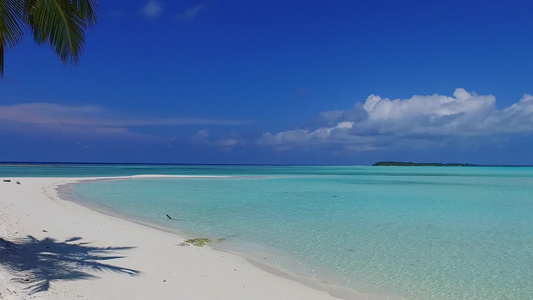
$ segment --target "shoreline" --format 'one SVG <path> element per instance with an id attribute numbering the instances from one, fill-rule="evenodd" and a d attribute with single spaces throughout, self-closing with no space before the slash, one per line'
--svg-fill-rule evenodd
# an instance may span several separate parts
<path id="1" fill-rule="evenodd" d="M 77 296 L 89 299 L 135 299 L 178 296 L 183 299 L 273 299 L 369 299 L 370 295 L 362 295 L 341 287 L 313 285 L 260 262 L 255 262 L 238 254 L 211 247 L 179 246 L 186 240 L 177 233 L 105 213 L 59 197 L 57 189 L 60 185 L 73 184 L 85 180 L 103 180 L 161 177 L 191 177 L 195 176 L 137 175 L 136 176 L 68 178 L 12 177 L 10 182 L 0 182 L 1 207 L 0 250 L 8 254 L 7 259 L 0 258 L 0 299 L 70 299 Z M 50 274 L 56 268 L 67 274 Z M 33 261 L 29 266 L 26 261 Z"/>
<path id="2" fill-rule="evenodd" d="M 374 300 L 384 299 L 391 300 L 403 300 L 404 298 L 389 295 L 373 294 L 364 294 L 358 292 L 352 288 L 337 284 L 329 281 L 303 275 L 289 269 L 283 268 L 276 263 L 268 262 L 261 259 L 262 255 L 252 255 L 252 252 L 238 250 L 233 247 L 228 247 L 222 244 L 215 239 L 212 239 L 210 244 L 205 246 L 221 252 L 228 253 L 232 255 L 236 255 L 244 259 L 249 263 L 270 274 L 290 280 L 304 285 L 316 290 L 324 291 L 333 296 L 342 299 L 354 299 L 354 300 L 370 298 Z M 118 210 L 100 205 L 90 201 L 90 199 L 80 198 L 71 191 L 61 191 L 62 188 L 69 188 L 84 181 L 106 181 L 160 178 L 244 178 L 240 175 L 150 175 L 140 175 L 109 177 L 82 179 L 75 182 L 58 185 L 56 189 L 58 197 L 66 201 L 72 202 L 102 214 L 115 218 L 122 219 L 143 226 L 170 233 L 178 236 L 183 239 L 197 238 L 200 236 L 192 235 L 188 235 L 179 228 L 156 224 L 140 220 Z M 242 242 L 237 242 L 238 247 Z"/>

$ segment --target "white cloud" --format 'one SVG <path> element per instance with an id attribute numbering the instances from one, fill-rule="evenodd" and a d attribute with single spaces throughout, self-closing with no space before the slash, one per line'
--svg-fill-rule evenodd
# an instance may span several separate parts
<path id="1" fill-rule="evenodd" d="M 207 130 L 203 129 L 205 130 L 200 130 L 195 133 L 191 138 L 191 141 L 196 144 L 202 144 L 207 143 L 209 138 L 209 134 L 208 130 Z"/>
<path id="2" fill-rule="evenodd" d="M 131 127 L 152 126 L 204 125 L 238 125 L 250 123 L 246 121 L 217 119 L 195 118 L 184 118 L 144 117 L 119 115 L 112 111 L 96 106 L 87 105 L 83 106 L 74 106 L 49 103 L 26 103 L 14 105 L 0 106 L 0 122 L 23 125 L 36 126 L 43 129 L 66 132 L 99 133 L 128 134 Z"/>
<path id="3" fill-rule="evenodd" d="M 225 151 L 229 151 L 238 146 L 241 146 L 247 144 L 247 141 L 243 138 L 236 134 L 230 134 L 229 136 L 213 137 L 210 135 L 209 131 L 204 129 L 205 130 L 200 130 L 195 133 L 191 138 L 191 143 L 202 146 L 213 146 L 219 149 Z"/>
<path id="4" fill-rule="evenodd" d="M 495 97 L 491 95 L 478 95 L 459 88 L 454 92 L 453 97 L 434 94 L 426 96 L 415 95 L 407 99 L 396 99 L 392 100 L 374 95 L 369 96 L 364 103 L 357 102 L 353 109 L 322 112 L 318 117 L 313 128 L 297 129 L 273 133 L 265 133 L 257 142 L 262 145 L 274 146 L 279 149 L 289 149 L 297 147 L 334 147 L 352 150 L 365 151 L 388 147 L 424 147 L 441 143 L 447 143 L 451 140 L 499 135 L 523 133 L 533 133 L 533 96 L 526 94 L 519 102 L 501 110 L 497 110 Z"/>
<path id="5" fill-rule="evenodd" d="M 186 22 L 192 21 L 195 18 L 203 11 L 208 7 L 205 4 L 201 3 L 190 7 L 181 13 L 177 15 L 178 20 Z"/>
<path id="6" fill-rule="evenodd" d="M 142 7 L 141 12 L 146 18 L 156 18 L 160 16 L 163 12 L 164 3 L 159 1 L 152 0 L 148 2 Z"/>

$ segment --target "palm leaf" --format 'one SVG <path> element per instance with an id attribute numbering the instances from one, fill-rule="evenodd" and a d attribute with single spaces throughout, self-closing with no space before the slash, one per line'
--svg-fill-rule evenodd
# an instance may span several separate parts
<path id="1" fill-rule="evenodd" d="M 98 4 L 96 0 L 72 0 L 72 4 L 76 9 L 79 13 L 80 17 L 87 22 L 88 27 L 92 27 L 96 22 L 96 9 L 98 8 Z"/>
<path id="2" fill-rule="evenodd" d="M 96 7 L 96 1 L 92 0 L 78 1 L 80 0 L 25 0 L 25 7 L 28 18 L 28 22 L 33 30 L 35 41 L 40 44 L 50 44 L 63 62 L 71 61 L 77 63 L 82 52 L 85 42 L 85 30 L 96 22 L 96 17 L 95 11 Z"/>
<path id="3" fill-rule="evenodd" d="M 0 0 L 0 77 L 3 77 L 4 71 L 4 54 L 6 50 L 18 44 L 22 40 L 24 32 L 20 24 L 23 20 L 23 9 L 21 1 L 13 0 Z"/>

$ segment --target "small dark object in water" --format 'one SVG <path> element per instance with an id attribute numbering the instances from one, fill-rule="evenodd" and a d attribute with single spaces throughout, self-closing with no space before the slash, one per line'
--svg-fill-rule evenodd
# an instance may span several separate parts
<path id="1" fill-rule="evenodd" d="M 166 214 L 166 217 L 171 220 L 173 220 L 173 218 L 168 214 Z"/>
<path id="2" fill-rule="evenodd" d="M 8 179 L 4 179 L 3 182 L 10 182 L 12 181 Z"/>
<path id="3" fill-rule="evenodd" d="M 332 197 L 339 197 L 337 195 L 333 195 Z"/>

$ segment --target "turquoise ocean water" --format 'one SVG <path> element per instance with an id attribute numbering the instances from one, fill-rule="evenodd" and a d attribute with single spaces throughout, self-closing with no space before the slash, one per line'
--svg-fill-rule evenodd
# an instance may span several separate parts
<path id="1" fill-rule="evenodd" d="M 179 231 L 191 237 L 227 238 L 215 246 L 239 252 L 301 276 L 327 281 L 368 293 L 396 295 L 411 299 L 533 299 L 533 167 L 363 167 L 200 166 L 100 165 L 44 166 L 0 166 L 0 176 L 109 176 L 143 174 L 222 175 L 228 177 L 210 178 L 184 178 L 136 179 L 87 182 L 73 186 L 70 190 L 78 199 L 139 220 Z M 168 220 L 164 214 L 168 214 L 178 220 Z"/>

